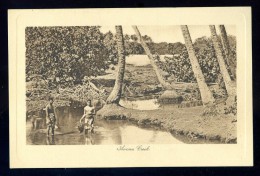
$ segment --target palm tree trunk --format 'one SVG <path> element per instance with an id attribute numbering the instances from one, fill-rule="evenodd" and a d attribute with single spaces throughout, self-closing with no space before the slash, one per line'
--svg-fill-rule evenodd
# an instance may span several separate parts
<path id="1" fill-rule="evenodd" d="M 125 49 L 123 35 L 122 26 L 116 26 L 116 38 L 118 53 L 118 66 L 117 74 L 114 87 L 112 91 L 107 99 L 107 104 L 113 104 L 111 103 L 119 104 L 119 103 L 121 96 L 123 83 L 125 68 Z"/>
<path id="2" fill-rule="evenodd" d="M 221 34 L 221 38 L 224 51 L 227 63 L 230 69 L 232 75 L 235 81 L 236 77 L 236 63 L 234 62 L 234 58 L 232 56 L 230 47 L 229 43 L 228 38 L 225 27 L 224 25 L 219 25 L 220 32 Z"/>
<path id="3" fill-rule="evenodd" d="M 205 79 L 200 67 L 197 57 L 196 57 L 192 42 L 189 31 L 187 25 L 182 25 L 181 27 L 182 33 L 184 37 L 185 43 L 189 56 L 191 63 L 192 69 L 194 73 L 195 77 L 197 81 L 201 96 L 203 104 L 204 105 L 206 105 L 213 104 L 215 100 L 212 94 L 205 81 Z"/>
<path id="4" fill-rule="evenodd" d="M 144 41 L 141 36 L 141 34 L 137 27 L 138 26 L 132 26 L 140 42 L 140 43 L 144 49 L 147 55 L 154 70 L 158 79 L 158 80 L 164 89 L 165 88 L 167 90 L 172 90 L 173 88 L 173 87 L 170 83 L 166 82 L 165 78 L 161 75 L 160 70 L 157 66 L 153 57 L 153 56 L 150 51 L 147 45 Z"/>
<path id="5" fill-rule="evenodd" d="M 210 25 L 210 30 L 214 47 L 216 54 L 217 58 L 220 68 L 220 70 L 222 74 L 226 89 L 229 96 L 234 95 L 234 85 L 235 85 L 233 81 L 232 81 L 227 69 L 225 63 L 221 48 L 221 44 L 218 38 L 215 27 L 214 25 Z"/>

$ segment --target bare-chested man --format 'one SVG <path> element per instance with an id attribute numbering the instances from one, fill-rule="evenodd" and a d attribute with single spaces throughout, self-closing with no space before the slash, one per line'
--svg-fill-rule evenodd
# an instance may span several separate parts
<path id="1" fill-rule="evenodd" d="M 80 120 L 80 122 L 81 124 L 83 119 L 84 120 L 85 132 L 85 133 L 88 132 L 89 129 L 92 133 L 93 132 L 94 124 L 94 120 L 95 110 L 93 106 L 91 104 L 91 100 L 89 100 L 88 99 L 87 104 L 84 109 L 84 113 Z"/>
<path id="2" fill-rule="evenodd" d="M 51 129 L 51 133 L 52 137 L 54 135 L 54 131 L 56 123 L 56 117 L 54 108 L 53 103 L 53 98 L 51 98 L 53 97 L 49 98 L 49 103 L 46 107 L 46 118 L 47 132 L 47 136 L 49 136 L 50 132 Z"/>

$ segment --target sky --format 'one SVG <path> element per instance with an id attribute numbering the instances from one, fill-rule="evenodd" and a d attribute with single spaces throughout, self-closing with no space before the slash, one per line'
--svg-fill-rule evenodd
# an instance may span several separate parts
<path id="1" fill-rule="evenodd" d="M 171 43 L 180 42 L 184 43 L 184 41 L 181 30 L 180 26 L 179 25 L 177 26 L 138 26 L 139 32 L 140 30 L 141 35 L 147 35 L 151 37 L 154 42 L 166 42 Z M 190 32 L 191 37 L 193 41 L 197 38 L 205 36 L 209 37 L 210 35 L 209 25 L 203 25 L 197 26 L 193 25 L 189 25 L 188 27 Z M 228 34 L 236 36 L 236 26 L 229 25 L 225 25 L 226 30 Z M 126 34 L 131 35 L 135 34 L 133 29 L 132 26 L 122 26 L 123 28 L 123 34 Z M 104 33 L 110 31 L 115 34 L 115 27 L 113 26 L 102 26 L 100 30 Z M 220 33 L 218 27 L 216 25 L 217 33 Z"/>

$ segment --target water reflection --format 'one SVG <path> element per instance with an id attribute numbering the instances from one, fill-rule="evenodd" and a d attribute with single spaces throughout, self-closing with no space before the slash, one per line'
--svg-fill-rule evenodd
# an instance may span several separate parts
<path id="1" fill-rule="evenodd" d="M 177 108 L 178 106 L 178 104 L 161 104 L 157 101 L 159 100 L 154 98 L 153 99 L 135 100 L 129 100 L 126 98 L 120 100 L 120 105 L 129 109 L 146 110 L 154 110 L 159 109 L 168 110 L 173 108 Z"/>
<path id="2" fill-rule="evenodd" d="M 157 99 L 141 100 L 136 100 L 130 101 L 125 99 L 121 99 L 120 101 L 120 105 L 126 107 L 126 108 L 142 110 L 151 110 L 158 109 L 160 108 L 160 104 L 158 103 Z"/>
<path id="3" fill-rule="evenodd" d="M 46 144 L 49 145 L 55 145 L 55 140 L 54 136 L 50 136 L 52 137 L 47 137 L 46 140 Z"/>
<path id="4" fill-rule="evenodd" d="M 91 133 L 87 133 L 89 134 L 84 134 L 85 141 L 85 145 L 94 145 L 95 143 L 93 136 L 93 134 Z"/>
<path id="5" fill-rule="evenodd" d="M 83 110 L 79 108 L 73 109 L 67 107 L 58 109 L 57 115 L 59 119 L 59 127 L 61 128 L 55 130 L 55 136 L 46 137 L 46 130 L 44 129 L 33 130 L 28 127 L 27 130 L 27 144 L 42 145 L 102 145 L 102 144 L 106 145 L 115 144 L 119 145 L 124 144 L 171 144 L 182 143 L 171 135 L 170 133 L 157 130 L 153 129 L 144 129 L 134 125 L 127 121 L 111 120 L 109 121 L 96 119 L 94 125 L 94 133 L 81 133 L 77 130 L 76 125 L 83 113 Z"/>

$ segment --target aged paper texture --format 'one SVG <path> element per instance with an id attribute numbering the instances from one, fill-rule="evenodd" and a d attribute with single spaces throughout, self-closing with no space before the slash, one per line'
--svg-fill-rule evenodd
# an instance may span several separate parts
<path id="1" fill-rule="evenodd" d="M 105 167 L 157 167 L 192 166 L 253 166 L 252 83 L 251 7 L 222 7 L 220 8 L 194 8 L 96 9 L 8 10 L 9 60 L 10 168 Z"/>

